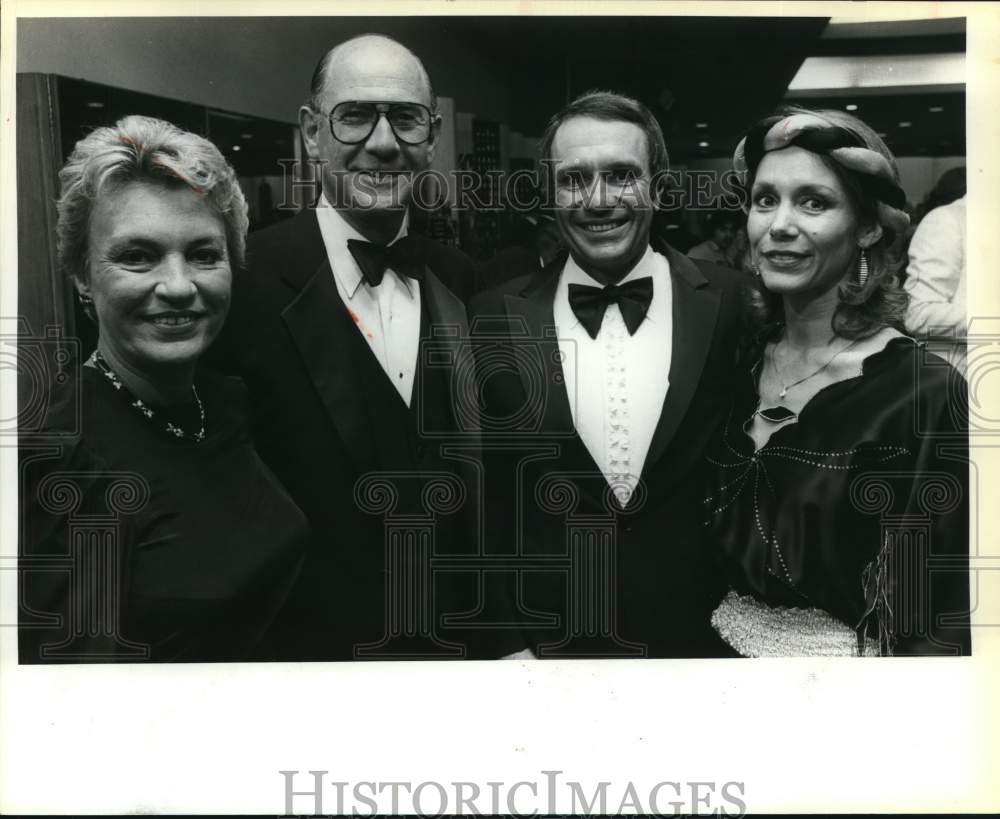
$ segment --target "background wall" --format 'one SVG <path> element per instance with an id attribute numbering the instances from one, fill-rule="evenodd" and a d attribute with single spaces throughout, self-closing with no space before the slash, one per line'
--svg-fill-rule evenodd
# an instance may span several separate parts
<path id="1" fill-rule="evenodd" d="M 488 120 L 509 121 L 511 101 L 504 71 L 482 47 L 450 31 L 446 18 L 165 18 L 19 19 L 17 45 L 17 71 L 58 74 L 237 112 L 295 123 L 316 62 L 331 46 L 360 33 L 377 32 L 391 36 L 411 48 L 426 65 L 438 94 L 454 98 L 456 110 L 466 111 Z"/>

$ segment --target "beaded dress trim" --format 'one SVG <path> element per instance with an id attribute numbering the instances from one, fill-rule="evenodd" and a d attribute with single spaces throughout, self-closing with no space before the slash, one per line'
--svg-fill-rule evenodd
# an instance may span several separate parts
<path id="1" fill-rule="evenodd" d="M 731 589 L 712 615 L 711 622 L 716 631 L 732 648 L 744 657 L 786 657 L 859 656 L 858 638 L 855 630 L 819 608 L 772 607 L 750 595 L 743 595 Z M 878 643 L 870 640 L 866 641 L 864 654 L 878 656 Z"/>

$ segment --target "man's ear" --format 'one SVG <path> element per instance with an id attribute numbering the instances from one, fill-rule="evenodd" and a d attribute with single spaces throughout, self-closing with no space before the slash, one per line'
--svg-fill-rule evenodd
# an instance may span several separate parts
<path id="1" fill-rule="evenodd" d="M 314 159 L 318 158 L 318 142 L 319 130 L 323 123 L 322 118 L 310 105 L 302 105 L 299 110 L 299 123 L 302 136 L 305 147 L 310 158 Z"/>
<path id="2" fill-rule="evenodd" d="M 428 164 L 432 162 L 442 127 L 442 117 L 439 115 L 433 115 L 432 119 L 430 136 L 427 145 L 427 158 Z"/>
<path id="3" fill-rule="evenodd" d="M 867 249 L 871 247 L 882 238 L 883 232 L 881 225 L 875 224 L 861 228 L 858 233 L 857 244 L 863 249 Z"/>

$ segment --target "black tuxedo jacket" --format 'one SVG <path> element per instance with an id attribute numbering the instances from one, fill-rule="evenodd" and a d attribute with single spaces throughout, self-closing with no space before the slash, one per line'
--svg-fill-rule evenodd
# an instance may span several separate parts
<path id="1" fill-rule="evenodd" d="M 669 261 L 673 299 L 672 353 L 668 391 L 635 494 L 623 511 L 614 503 L 606 481 L 575 430 L 563 379 L 553 317 L 553 302 L 563 261 L 473 298 L 469 313 L 476 346 L 483 406 L 483 447 L 489 458 L 485 517 L 493 551 L 506 557 L 519 622 L 528 642 L 540 656 L 679 657 L 726 655 L 708 620 L 725 588 L 714 570 L 704 537 L 704 450 L 730 403 L 736 352 L 745 300 L 745 279 L 738 272 L 689 258 L 653 242 Z"/>
<path id="2" fill-rule="evenodd" d="M 433 517 L 434 552 L 458 555 L 477 544 L 468 527 L 478 493 L 463 463 L 441 455 L 445 441 L 466 447 L 479 436 L 468 413 L 458 413 L 452 369 L 463 350 L 468 358 L 466 307 L 452 290 L 468 292 L 474 280 L 472 262 L 464 254 L 424 239 L 426 268 L 421 288 L 422 339 L 411 412 L 407 409 L 352 322 L 336 287 L 315 213 L 312 209 L 249 237 L 246 269 L 235 276 L 231 313 L 210 357 L 215 366 L 245 379 L 252 403 L 252 438 L 262 458 L 278 476 L 310 521 L 314 539 L 299 582 L 272 638 L 269 659 L 355 659 L 367 655 L 359 647 L 384 642 L 387 632 L 405 630 L 417 620 L 420 632 L 434 631 L 436 640 L 444 613 L 476 606 L 476 581 L 465 580 L 466 599 L 443 603 L 441 578 L 421 575 L 422 591 L 414 598 L 386 597 L 387 572 L 427 572 L 419 541 L 394 570 L 385 546 L 389 525 L 401 515 Z M 440 493 L 430 498 L 428 482 L 442 473 L 459 478 L 463 490 L 446 481 Z M 469 632 L 460 630 L 439 654 L 454 659 Z M 361 477 L 375 472 L 383 476 L 396 490 L 357 484 Z M 399 657 L 424 657 L 428 640 L 415 640 Z M 465 493 L 451 504 L 450 491 Z M 415 607 L 401 616 L 400 605 Z"/>

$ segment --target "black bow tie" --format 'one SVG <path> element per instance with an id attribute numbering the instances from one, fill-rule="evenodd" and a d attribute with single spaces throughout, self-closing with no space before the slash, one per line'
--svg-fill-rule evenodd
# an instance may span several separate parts
<path id="1" fill-rule="evenodd" d="M 569 303 L 573 311 L 592 339 L 596 339 L 601 327 L 606 309 L 611 303 L 616 303 L 620 310 L 627 329 L 630 335 L 634 335 L 647 313 L 653 296 L 653 279 L 649 276 L 617 285 L 612 284 L 602 288 L 571 283 L 568 288 Z"/>
<path id="2" fill-rule="evenodd" d="M 377 245 L 362 240 L 348 239 L 347 246 L 358 265 L 366 282 L 373 287 L 379 286 L 387 269 L 391 269 L 398 273 L 417 280 L 422 279 L 424 266 L 422 247 L 418 241 L 406 236 L 389 246 Z"/>

